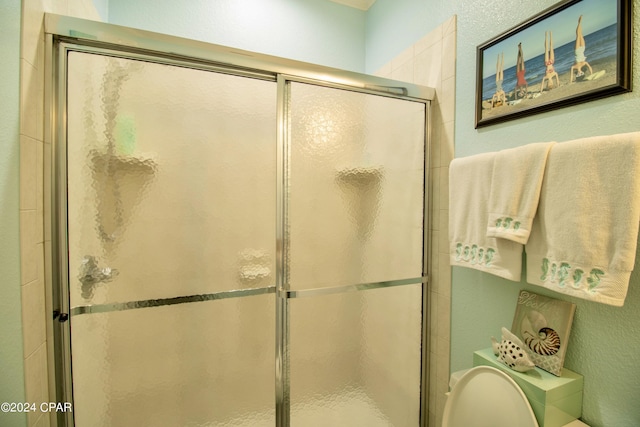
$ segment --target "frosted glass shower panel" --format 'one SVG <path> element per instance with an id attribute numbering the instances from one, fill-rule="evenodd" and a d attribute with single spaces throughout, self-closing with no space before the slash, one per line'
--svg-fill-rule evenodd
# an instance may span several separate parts
<path id="1" fill-rule="evenodd" d="M 74 414 L 76 426 L 146 426 L 165 427 L 185 426 L 272 427 L 274 423 L 273 392 L 275 385 L 273 376 L 275 319 L 274 295 L 265 295 L 162 307 L 75 316 L 71 319 L 73 363 Z"/>
<path id="2" fill-rule="evenodd" d="M 274 82 L 181 67 L 71 51 L 68 58 L 68 191 L 70 288 L 72 306 L 88 304 L 132 301 L 209 293 L 237 289 L 266 287 L 274 284 L 275 232 L 275 127 L 276 86 Z"/>
<path id="3" fill-rule="evenodd" d="M 291 154 L 289 186 L 290 280 L 292 290 L 420 277 L 422 273 L 425 139 L 425 104 L 301 83 L 291 83 L 289 150 Z"/>
<path id="4" fill-rule="evenodd" d="M 412 285 L 291 300 L 291 426 L 369 427 L 418 426 L 420 407 L 421 333 L 422 320 L 421 315 L 422 285 Z"/>

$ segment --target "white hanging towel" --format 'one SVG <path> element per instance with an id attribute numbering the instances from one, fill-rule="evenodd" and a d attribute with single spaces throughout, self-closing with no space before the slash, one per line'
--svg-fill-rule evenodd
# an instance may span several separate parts
<path id="1" fill-rule="evenodd" d="M 588 138 L 555 144 L 550 151 L 544 176 L 538 210 L 529 240 L 525 247 L 527 262 L 527 281 L 561 293 L 615 306 L 622 306 L 626 297 L 630 275 L 634 266 L 640 217 L 640 132 Z"/>
<path id="2" fill-rule="evenodd" d="M 494 162 L 496 153 L 486 153 L 478 155 L 455 159 L 450 163 L 449 178 L 449 227 L 450 265 L 466 267 L 490 273 L 510 280 L 519 281 L 521 276 L 523 246 L 515 242 L 503 239 L 496 239 L 487 236 L 488 204 Z"/>
<path id="3" fill-rule="evenodd" d="M 488 214 L 487 236 L 510 240 L 523 244 L 527 243 L 538 205 L 544 172 L 549 151 L 554 143 L 534 143 L 515 148 L 499 151 L 496 155 L 491 183 L 491 188 L 488 205 Z"/>

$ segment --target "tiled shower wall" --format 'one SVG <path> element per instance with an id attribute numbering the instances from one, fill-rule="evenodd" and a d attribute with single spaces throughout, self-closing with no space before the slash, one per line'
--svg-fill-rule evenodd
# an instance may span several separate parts
<path id="1" fill-rule="evenodd" d="M 20 103 L 20 222 L 21 282 L 25 379 L 25 402 L 50 402 L 47 362 L 47 345 L 52 342 L 52 332 L 47 330 L 45 314 L 52 312 L 45 297 L 45 273 L 44 254 L 51 249 L 51 237 L 49 224 L 45 224 L 44 210 L 48 208 L 43 179 L 46 165 L 50 160 L 51 146 L 44 134 L 44 44 L 43 17 L 45 12 L 55 13 L 95 20 L 100 20 L 91 0 L 22 0 L 22 23 Z M 50 426 L 49 414 L 40 412 L 29 412 L 27 416 L 28 426 Z"/>
<path id="2" fill-rule="evenodd" d="M 436 88 L 436 99 L 432 106 L 432 150 L 431 165 L 432 187 L 432 220 L 431 225 L 432 247 L 432 280 L 430 288 L 430 326 L 431 330 L 430 359 L 429 424 L 432 427 L 440 426 L 449 379 L 450 360 L 451 269 L 449 264 L 448 243 L 448 176 L 449 166 L 454 154 L 454 118 L 456 57 L 456 16 L 453 16 L 384 66 L 375 74 L 380 76 Z"/>

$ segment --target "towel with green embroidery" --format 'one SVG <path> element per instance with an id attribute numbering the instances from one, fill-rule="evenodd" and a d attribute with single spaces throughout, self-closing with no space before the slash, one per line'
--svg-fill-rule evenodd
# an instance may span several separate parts
<path id="1" fill-rule="evenodd" d="M 477 155 L 455 159 L 449 165 L 449 236 L 450 264 L 474 269 L 515 281 L 520 281 L 521 277 L 523 245 L 508 240 L 492 238 L 487 236 L 488 202 L 491 185 L 495 153 L 485 153 Z"/>
<path id="2" fill-rule="evenodd" d="M 588 138 L 555 144 L 550 151 L 543 180 L 538 211 L 534 220 L 530 237 L 525 247 L 527 263 L 527 281 L 561 293 L 615 306 L 622 306 L 626 297 L 631 273 L 634 267 L 640 219 L 640 132 Z"/>
<path id="3" fill-rule="evenodd" d="M 554 143 L 535 143 L 497 152 L 493 168 L 488 206 L 489 212 L 487 230 L 487 236 L 510 240 L 522 244 L 526 244 L 530 234 L 533 221 L 538 205 L 540 194 L 548 153 Z"/>

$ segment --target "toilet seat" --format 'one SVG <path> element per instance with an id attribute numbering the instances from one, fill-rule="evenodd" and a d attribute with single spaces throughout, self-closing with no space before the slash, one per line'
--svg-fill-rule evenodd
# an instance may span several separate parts
<path id="1" fill-rule="evenodd" d="M 534 413 L 525 395 L 513 379 L 503 372 L 495 368 L 487 366 L 478 366 L 467 371 L 454 386 L 445 404 L 442 427 L 538 427 Z"/>

